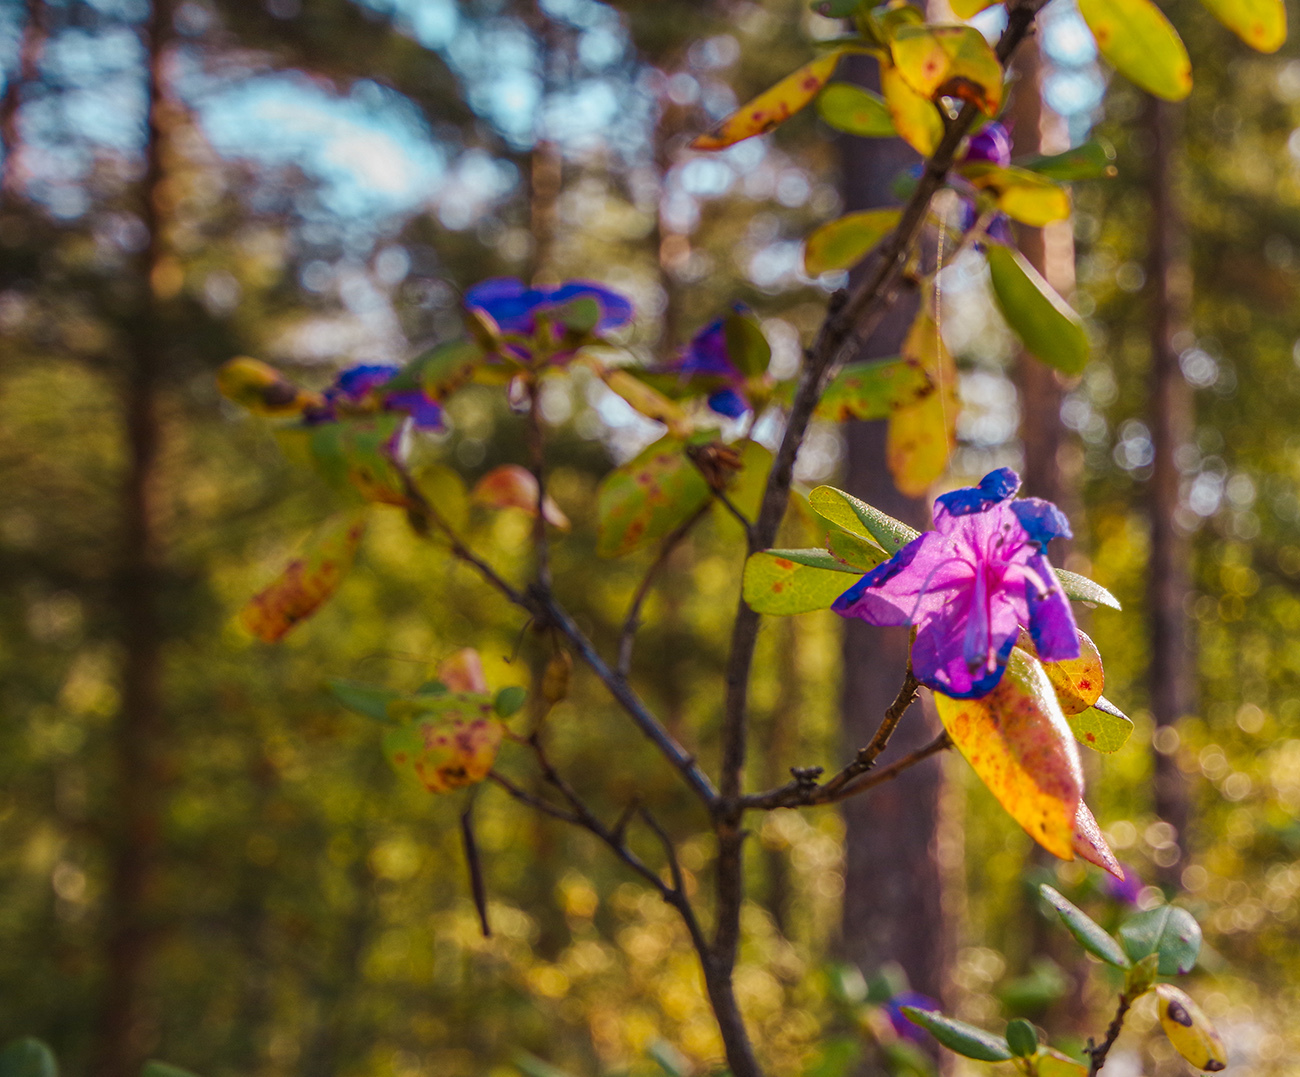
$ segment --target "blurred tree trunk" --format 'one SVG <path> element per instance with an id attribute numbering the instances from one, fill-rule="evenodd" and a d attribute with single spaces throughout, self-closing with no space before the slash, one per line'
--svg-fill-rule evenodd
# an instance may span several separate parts
<path id="1" fill-rule="evenodd" d="M 847 830 L 843 939 L 845 955 L 869 973 L 889 961 L 901 965 L 914 989 L 940 997 L 951 943 L 943 922 L 941 874 L 935 846 L 943 768 L 932 762 L 912 769 L 868 795 L 847 801 L 843 807 Z M 908 633 L 847 620 L 843 640 L 842 724 L 849 751 L 866 744 L 896 694 L 907 663 Z M 884 511 L 917 527 L 926 524 L 926 504 L 899 494 L 885 463 L 885 424 L 877 422 L 846 425 L 847 456 L 846 489 Z M 916 154 L 901 141 L 842 137 L 838 140 L 845 212 L 897 203 L 889 189 L 895 174 L 918 161 Z M 903 296 L 862 350 L 860 359 L 896 355 L 917 308 L 915 296 Z M 891 756 L 920 746 L 936 735 L 927 710 L 916 704 L 901 724 L 888 749 Z M 853 63 L 847 77 L 864 85 L 874 85 L 873 65 Z"/>
<path id="2" fill-rule="evenodd" d="M 20 139 L 17 121 L 25 93 L 39 78 L 39 61 L 43 45 L 44 6 L 41 0 L 26 0 L 22 23 L 17 67 L 0 97 L 0 145 L 3 149 L 3 163 L 0 167 L 0 201 L 6 201 L 21 194 L 22 182 L 19 158 Z"/>
<path id="3" fill-rule="evenodd" d="M 171 28 L 171 0 L 154 0 L 144 32 L 147 52 L 147 118 L 144 174 L 136 207 L 149 236 L 134 283 L 134 301 L 124 323 L 125 365 L 122 404 L 127 453 L 126 473 L 121 495 L 122 526 L 117 585 L 120 654 L 120 705 L 112 735 L 116 760 L 114 813 L 110 824 L 104 979 L 93 1066 L 96 1077 L 135 1077 L 150 1047 L 146 984 L 157 932 L 152 913 L 163 826 L 164 742 L 167 734 L 163 689 L 162 559 L 158 494 L 162 434 L 158 409 L 164 370 L 164 331 L 160 295 L 175 294 L 177 269 L 165 258 L 162 215 L 165 193 L 165 133 L 168 125 L 164 67 Z"/>
<path id="4" fill-rule="evenodd" d="M 1191 278 L 1185 225 L 1176 187 L 1176 162 L 1180 147 L 1184 107 L 1149 98 L 1146 119 L 1151 148 L 1148 174 L 1149 220 L 1149 317 L 1152 364 L 1149 420 L 1154 456 L 1148 503 L 1150 515 L 1150 555 L 1147 597 L 1150 621 L 1151 656 L 1148 677 L 1150 703 L 1155 726 L 1155 810 L 1160 819 L 1175 827 L 1180 861 L 1184 851 L 1189 808 L 1187 785 L 1176 763 L 1177 723 L 1194 705 L 1195 690 L 1189 637 L 1190 625 L 1183 603 L 1190 590 L 1190 541 L 1174 520 L 1180 494 L 1179 450 L 1191 442 L 1195 430 L 1192 391 L 1181 372 L 1177 338 L 1188 328 Z M 1177 885 L 1181 863 L 1164 864 L 1164 882 Z"/>

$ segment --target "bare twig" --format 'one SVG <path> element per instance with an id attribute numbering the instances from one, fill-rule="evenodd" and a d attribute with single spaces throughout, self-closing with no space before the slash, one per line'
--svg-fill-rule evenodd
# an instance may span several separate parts
<path id="1" fill-rule="evenodd" d="M 631 601 L 619 638 L 616 674 L 625 678 L 630 674 L 632 653 L 636 634 L 640 626 L 640 610 L 658 574 L 666 564 L 673 551 L 695 525 L 708 511 L 710 503 L 707 502 L 665 537 L 656 557 L 647 570 Z"/>
<path id="2" fill-rule="evenodd" d="M 752 540 L 753 524 L 735 504 L 725 492 L 720 490 L 714 490 L 713 496 L 733 517 L 741 526 L 744 531 L 748 545 Z"/>
<path id="3" fill-rule="evenodd" d="M 1090 1039 L 1084 1051 L 1090 1058 L 1088 1077 L 1093 1077 L 1100 1072 L 1106 1061 L 1109 1052 L 1122 1030 L 1124 1021 L 1133 1000 L 1126 992 L 1120 995 L 1116 1012 L 1107 1030 L 1105 1041 L 1095 1047 Z"/>
<path id="4" fill-rule="evenodd" d="M 466 858 L 473 900 L 479 917 L 483 938 L 490 938 L 492 934 L 488 916 L 486 889 L 472 818 L 473 799 L 462 813 L 460 820 L 463 846 Z"/>
<path id="5" fill-rule="evenodd" d="M 545 448 L 540 409 L 540 383 L 534 376 L 529 383 L 528 441 L 532 462 L 532 472 L 536 481 L 537 491 L 536 512 L 533 529 L 537 578 L 540 587 L 549 588 L 551 584 L 546 512 Z"/>
<path id="6" fill-rule="evenodd" d="M 932 756 L 953 746 L 953 741 L 945 730 L 926 745 L 917 749 L 889 765 L 864 775 L 840 788 L 827 802 L 837 802 L 854 796 L 897 777 L 906 770 Z"/>

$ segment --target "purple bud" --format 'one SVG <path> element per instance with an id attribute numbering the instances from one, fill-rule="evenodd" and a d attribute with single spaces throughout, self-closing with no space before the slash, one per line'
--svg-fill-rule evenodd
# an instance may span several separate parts
<path id="1" fill-rule="evenodd" d="M 985 162 L 1004 167 L 1010 163 L 1011 151 L 1011 143 L 1009 133 L 1003 125 L 995 121 L 990 121 L 970 138 L 962 160 L 969 162 Z"/>

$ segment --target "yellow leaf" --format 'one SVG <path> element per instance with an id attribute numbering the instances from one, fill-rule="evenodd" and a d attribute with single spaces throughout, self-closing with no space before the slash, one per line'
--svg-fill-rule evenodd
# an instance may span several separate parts
<path id="1" fill-rule="evenodd" d="M 931 314 L 932 304 L 928 296 L 902 348 L 902 358 L 916 361 L 934 383 L 934 390 L 913 403 L 898 408 L 890 415 L 886 448 L 887 463 L 898 489 L 909 496 L 920 497 L 944 473 L 956 438 L 956 421 L 959 410 L 956 369 Z"/>
<path id="2" fill-rule="evenodd" d="M 844 51 L 836 49 L 805 65 L 744 105 L 724 120 L 713 132 L 698 136 L 691 144 L 691 148 L 701 150 L 721 149 L 752 136 L 770 131 L 807 105 L 830 79 Z"/>
<path id="3" fill-rule="evenodd" d="M 995 116 L 1001 104 L 1003 93 L 1003 70 L 995 54 L 981 32 L 973 27 L 960 24 L 937 25 L 924 24 L 899 27 L 889 42 L 893 63 L 911 88 L 926 99 L 936 101 L 942 97 L 950 97 L 973 103 L 988 115 Z"/>
<path id="4" fill-rule="evenodd" d="M 1108 844 L 1088 806 L 1080 799 L 1076 816 L 1073 846 L 1076 855 L 1101 868 L 1122 881 L 1125 877 L 1122 868 Z"/>
<path id="5" fill-rule="evenodd" d="M 691 425 L 684 410 L 677 404 L 652 387 L 625 370 L 617 369 L 609 370 L 601 366 L 597 371 L 608 386 L 637 411 L 651 419 L 664 423 L 675 437 L 687 438 L 692 431 Z"/>
<path id="6" fill-rule="evenodd" d="M 1045 662 L 1038 656 L 1031 637 L 1023 631 L 1016 645 L 1038 659 L 1043 666 L 1056 692 L 1062 711 L 1068 716 L 1079 714 L 1095 704 L 1104 690 L 1104 672 L 1099 651 L 1094 642 L 1083 631 L 1078 631 L 1080 654 L 1079 658 Z"/>
<path id="7" fill-rule="evenodd" d="M 1266 53 L 1275 52 L 1287 38 L 1286 13 L 1282 0 L 1202 0 L 1207 9 L 1221 22 L 1255 50 Z"/>
<path id="8" fill-rule="evenodd" d="M 1192 85 L 1191 63 L 1184 44 L 1163 12 L 1150 0 L 1078 0 L 1079 11 L 1095 37 L 1099 50 L 1108 62 L 1133 83 L 1156 96 L 1170 100 L 1181 100 L 1189 95 Z"/>
<path id="9" fill-rule="evenodd" d="M 450 693 L 396 700 L 388 705 L 389 716 L 402 724 L 383 735 L 384 749 L 396 769 L 415 778 L 430 792 L 442 793 L 482 781 L 491 769 L 505 733 L 505 726 L 495 715 L 491 702 L 485 695 L 470 693 Z"/>
<path id="10" fill-rule="evenodd" d="M 1075 829 L 1083 782 L 1078 750 L 1046 675 L 1038 661 L 1014 649 L 1002 678 L 992 692 L 979 699 L 954 699 L 937 692 L 934 696 L 941 721 L 980 779 L 1008 812 L 1044 849 L 1065 860 L 1075 859 Z"/>
<path id="11" fill-rule="evenodd" d="M 985 162 L 973 162 L 959 167 L 959 172 L 978 189 L 992 191 L 997 197 L 997 207 L 1014 220 L 1032 227 L 1041 227 L 1053 221 L 1068 218 L 1071 212 L 1071 203 L 1068 191 L 1056 182 L 1031 171 L 1013 166 L 1001 166 Z"/>
<path id="12" fill-rule="evenodd" d="M 239 621 L 248 632 L 265 642 L 277 642 L 295 625 L 315 612 L 336 590 L 350 568 L 365 528 L 365 517 L 363 512 L 331 518 L 312 536 L 303 552 L 291 562 L 274 582 L 251 599 L 239 614 Z"/>
<path id="13" fill-rule="evenodd" d="M 925 96 L 915 91 L 902 76 L 895 65 L 882 58 L 880 64 L 881 88 L 895 128 L 902 139 L 925 158 L 931 156 L 944 135 L 944 124 L 937 106 Z"/>
<path id="14" fill-rule="evenodd" d="M 257 415 L 280 417 L 301 414 L 306 407 L 323 403 L 319 394 L 307 391 L 286 379 L 274 368 L 258 360 L 247 357 L 237 357 L 224 364 L 216 375 L 218 390 L 226 397 Z"/>
<path id="15" fill-rule="evenodd" d="M 1180 989 L 1172 985 L 1162 983 L 1155 986 L 1158 1002 L 1158 1016 L 1164 1032 L 1178 1053 L 1195 1068 L 1202 1071 L 1217 1072 L 1227 1068 L 1227 1054 L 1219 1034 L 1194 1000 Z"/>

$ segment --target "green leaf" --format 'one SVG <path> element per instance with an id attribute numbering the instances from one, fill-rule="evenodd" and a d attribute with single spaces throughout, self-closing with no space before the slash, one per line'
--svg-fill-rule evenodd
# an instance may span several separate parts
<path id="1" fill-rule="evenodd" d="M 825 390 L 816 410 L 817 418 L 840 422 L 850 419 L 869 420 L 887 418 L 895 409 L 915 402 L 934 391 L 933 383 L 921 364 L 911 359 L 849 363 L 838 373 Z"/>
<path id="2" fill-rule="evenodd" d="M 192 1071 L 167 1063 L 155 1060 L 148 1060 L 142 1068 L 140 1077 L 197 1077 Z"/>
<path id="3" fill-rule="evenodd" d="M 909 1020 L 930 1032 L 941 1044 L 958 1054 L 981 1061 L 997 1062 L 1010 1060 L 1013 1056 L 1005 1039 L 963 1022 L 937 1013 L 923 1010 L 910 1006 L 903 1006 L 901 1011 Z"/>
<path id="4" fill-rule="evenodd" d="M 1116 70 L 1142 89 L 1167 100 L 1181 100 L 1189 95 L 1192 85 L 1191 63 L 1185 47 L 1169 20 L 1151 0 L 1079 0 L 1078 9 L 1096 39 L 1100 53 Z"/>
<path id="5" fill-rule="evenodd" d="M 1285 7 L 1282 0 L 1202 0 L 1205 6 L 1215 17 L 1255 50 L 1266 53 L 1275 52 L 1283 43 L 1287 36 Z"/>
<path id="6" fill-rule="evenodd" d="M 560 1069 L 526 1052 L 520 1051 L 514 1055 L 514 1063 L 525 1077 L 573 1077 L 569 1072 Z"/>
<path id="7" fill-rule="evenodd" d="M 1037 1033 L 1032 1024 L 1023 1019 L 1015 1019 L 1008 1023 L 1005 1033 L 1005 1037 L 1009 1048 L 1014 1055 L 1021 1058 L 1028 1058 L 1033 1057 L 1037 1054 L 1039 1046 Z"/>
<path id="8" fill-rule="evenodd" d="M 500 718 L 508 718 L 518 712 L 525 703 L 527 696 L 527 690 L 521 686 L 507 686 L 499 690 L 493 700 L 493 709 Z"/>
<path id="9" fill-rule="evenodd" d="M 858 1068 L 863 1052 L 861 1041 L 856 1036 L 834 1036 L 823 1040 L 819 1043 L 813 1059 L 802 1071 L 802 1077 L 848 1077 Z"/>
<path id="10" fill-rule="evenodd" d="M 815 488 L 809 495 L 809 505 L 818 515 L 851 533 L 871 538 L 891 555 L 918 536 L 919 532 L 842 490 L 826 485 Z"/>
<path id="11" fill-rule="evenodd" d="M 1055 290 L 1019 252 L 1001 244 L 991 242 L 986 245 L 986 255 L 995 296 L 1006 321 L 1032 354 L 1044 362 L 1069 375 L 1081 374 L 1089 358 L 1089 344 L 1082 320 Z"/>
<path id="12" fill-rule="evenodd" d="M 1118 751 L 1126 743 L 1134 728 L 1135 723 L 1101 696 L 1093 706 L 1077 714 L 1066 716 L 1077 739 L 1094 750 L 1108 754 Z"/>
<path id="13" fill-rule="evenodd" d="M 771 357 L 771 348 L 756 317 L 749 311 L 734 311 L 724 319 L 724 332 L 728 357 L 746 377 L 756 377 L 766 373 Z"/>
<path id="14" fill-rule="evenodd" d="M 1038 155 L 1018 162 L 1018 166 L 1053 180 L 1064 182 L 1115 177 L 1119 173 L 1114 163 L 1116 156 L 1115 149 L 1109 141 L 1099 138 L 1095 138 L 1059 154 L 1049 155 Z"/>
<path id="15" fill-rule="evenodd" d="M 420 354 L 388 384 L 391 389 L 423 388 L 427 394 L 439 400 L 444 400 L 472 378 L 476 366 L 484 357 L 482 349 L 476 342 L 466 339 L 458 339 L 442 343 Z"/>
<path id="16" fill-rule="evenodd" d="M 1158 954 L 1158 972 L 1165 976 L 1187 973 L 1193 968 L 1200 950 L 1202 938 L 1201 928 L 1193 916 L 1184 909 L 1171 905 L 1163 905 L 1134 916 L 1119 927 L 1119 934 L 1124 950 L 1132 961 L 1138 961 L 1150 954 Z"/>
<path id="17" fill-rule="evenodd" d="M 58 1064 L 51 1050 L 44 1042 L 32 1037 L 24 1037 L 8 1043 L 0 1052 L 0 1077 L 58 1077 Z"/>
<path id="18" fill-rule="evenodd" d="M 649 447 L 634 459 L 611 472 L 601 483 L 598 493 L 598 534 L 597 553 L 603 557 L 621 557 L 665 535 L 709 500 L 711 491 L 701 474 L 685 455 L 683 441 L 668 435 Z"/>
<path id="19" fill-rule="evenodd" d="M 826 536 L 826 547 L 836 559 L 854 570 L 864 574 L 890 557 L 877 544 L 858 535 L 840 529 L 833 525 L 828 530 Z"/>
<path id="20" fill-rule="evenodd" d="M 1044 884 L 1039 888 L 1044 899 L 1054 907 L 1071 933 L 1084 949 L 1103 961 L 1121 969 L 1128 968 L 1130 963 L 1119 943 L 1086 914 L 1051 886 Z"/>
<path id="21" fill-rule="evenodd" d="M 750 556 L 745 564 L 742 591 L 745 600 L 755 612 L 778 615 L 789 615 L 829 608 L 835 600 L 852 586 L 852 577 L 862 574 L 843 564 L 824 549 L 761 551 Z"/>
<path id="22" fill-rule="evenodd" d="M 379 415 L 372 417 L 347 419 L 323 423 L 311 429 L 309 436 L 310 452 L 318 470 L 328 482 L 340 489 L 352 487 L 367 500 L 405 507 L 408 503 L 405 483 L 389 452 L 391 441 L 404 420 L 401 415 Z"/>
<path id="23" fill-rule="evenodd" d="M 817 110 L 822 119 L 830 126 L 846 133 L 862 137 L 893 137 L 895 133 L 891 116 L 883 97 L 850 83 L 840 82 L 831 84 L 824 89 L 817 101 Z"/>
<path id="24" fill-rule="evenodd" d="M 1064 569 L 1054 568 L 1053 570 L 1066 595 L 1072 599 L 1093 603 L 1121 611 L 1122 606 L 1112 593 L 1102 586 L 1088 578 Z"/>
<path id="25" fill-rule="evenodd" d="M 505 732 L 505 726 L 494 713 L 492 701 L 485 694 L 457 692 L 433 696 L 400 697 L 389 704 L 388 712 L 398 725 L 383 735 L 383 749 L 398 772 L 416 779 L 430 792 L 443 793 L 483 780 L 492 767 Z"/>
<path id="26" fill-rule="evenodd" d="M 354 712 L 384 723 L 392 723 L 387 706 L 394 700 L 400 698 L 401 693 L 371 685 L 343 679 L 332 679 L 326 682 L 329 691 L 340 704 Z"/>
<path id="27" fill-rule="evenodd" d="M 593 331 L 601 318 L 601 306 L 593 297 L 583 297 L 572 300 L 553 312 L 552 316 L 558 324 L 562 326 L 568 334 L 578 337 L 584 337 Z"/>
<path id="28" fill-rule="evenodd" d="M 814 277 L 824 272 L 851 269 L 892 231 L 901 216 L 899 209 L 873 209 L 845 215 L 818 228 L 807 237 L 804 258 L 806 274 Z"/>

